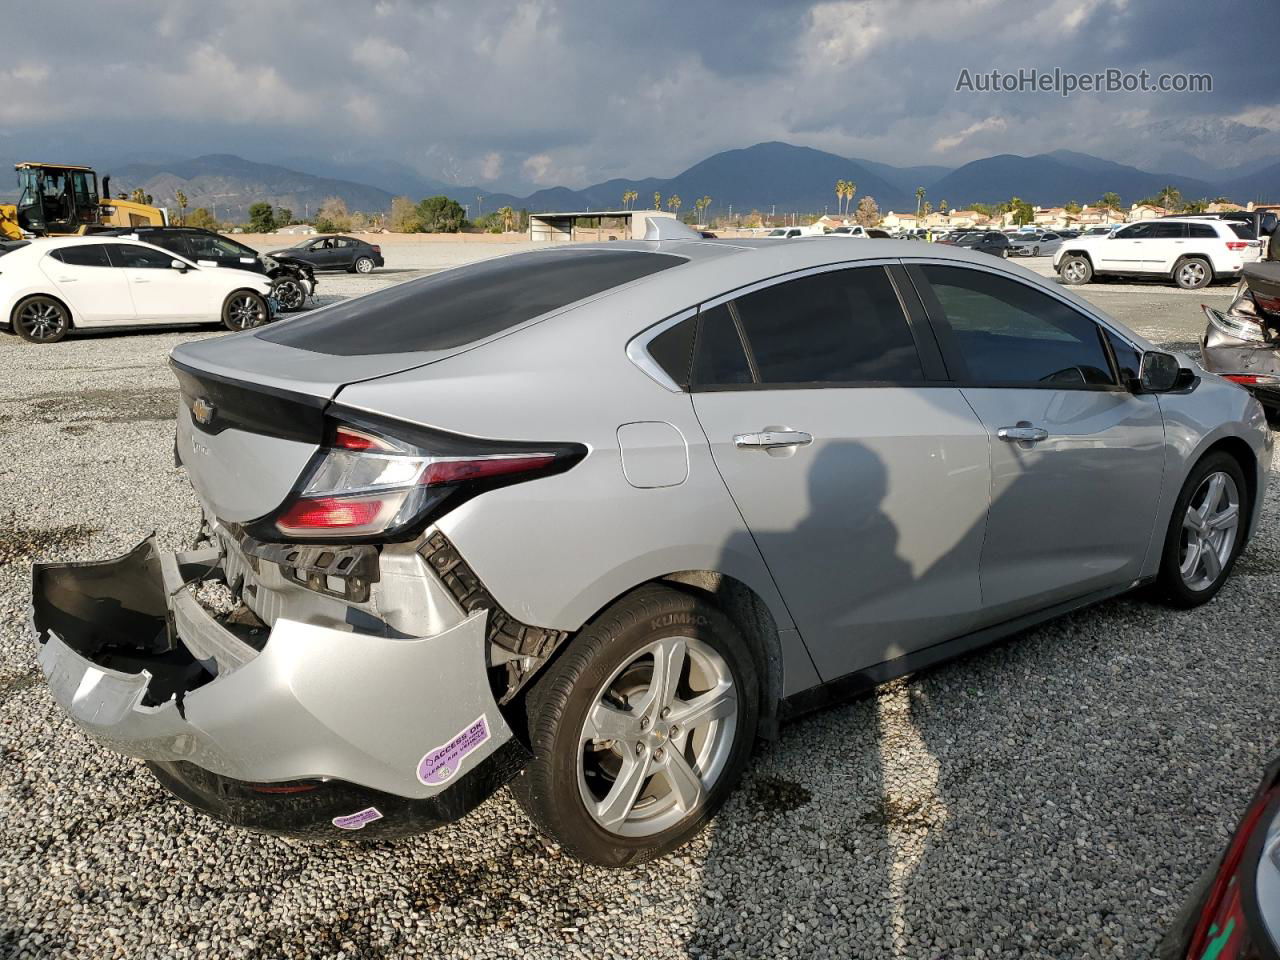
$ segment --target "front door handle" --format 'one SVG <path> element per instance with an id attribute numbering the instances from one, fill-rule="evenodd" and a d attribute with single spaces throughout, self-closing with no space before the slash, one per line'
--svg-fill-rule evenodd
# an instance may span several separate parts
<path id="1" fill-rule="evenodd" d="M 810 444 L 814 438 L 807 432 L 786 430 L 788 431 L 764 431 L 757 433 L 738 434 L 734 438 L 735 445 L 740 448 L 757 448 L 770 449 Z"/>
<path id="2" fill-rule="evenodd" d="M 1026 442 L 1035 443 L 1048 439 L 1048 431 L 1040 427 L 1036 427 L 1025 421 L 1021 421 L 1015 426 L 1000 427 L 997 431 L 997 438 L 1007 442 Z"/>

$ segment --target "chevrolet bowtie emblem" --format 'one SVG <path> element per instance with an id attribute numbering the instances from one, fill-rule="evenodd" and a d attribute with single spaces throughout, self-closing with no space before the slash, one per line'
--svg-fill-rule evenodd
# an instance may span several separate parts
<path id="1" fill-rule="evenodd" d="M 196 399 L 191 406 L 191 413 L 196 422 L 202 425 L 209 425 L 213 420 L 216 410 L 213 404 L 205 398 L 201 397 Z"/>

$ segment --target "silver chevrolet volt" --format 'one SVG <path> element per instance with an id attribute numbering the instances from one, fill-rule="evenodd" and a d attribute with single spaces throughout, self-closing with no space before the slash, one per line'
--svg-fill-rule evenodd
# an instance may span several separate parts
<path id="1" fill-rule="evenodd" d="M 176 348 L 171 363 L 181 389 L 175 452 L 204 508 L 200 535 L 188 551 L 165 552 L 150 538 L 118 560 L 36 565 L 31 609 L 39 659 L 55 699 L 89 736 L 146 761 L 166 788 L 193 806 L 242 827 L 314 836 L 396 837 L 454 821 L 508 782 L 534 823 L 576 856 L 603 865 L 631 865 L 679 847 L 702 827 L 739 780 L 755 741 L 807 710 L 973 649 L 1063 613 L 1146 585 L 1183 608 L 1213 598 L 1256 525 L 1273 447 L 1260 405 L 1242 389 L 1152 345 L 1054 282 L 979 252 L 885 240 L 703 241 L 672 222 L 652 222 L 647 240 L 555 246 L 440 272 L 267 327 Z"/>

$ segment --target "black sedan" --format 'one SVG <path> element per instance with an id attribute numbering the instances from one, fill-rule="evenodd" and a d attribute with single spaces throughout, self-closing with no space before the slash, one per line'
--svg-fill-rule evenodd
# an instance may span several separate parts
<path id="1" fill-rule="evenodd" d="M 384 266 L 384 260 L 379 246 L 349 236 L 339 235 L 323 235 L 310 238 L 292 248 L 276 251 L 273 255 L 292 257 L 310 263 L 315 270 L 341 270 L 358 273 L 369 273 L 376 268 Z"/>
<path id="2" fill-rule="evenodd" d="M 1003 258 L 1009 256 L 1010 246 L 1009 238 L 1003 233 L 996 231 L 975 231 L 966 233 L 950 242 L 958 247 L 968 248 Z"/>

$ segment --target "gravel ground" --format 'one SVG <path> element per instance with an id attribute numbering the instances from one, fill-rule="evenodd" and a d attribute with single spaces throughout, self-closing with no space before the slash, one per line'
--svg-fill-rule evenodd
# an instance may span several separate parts
<path id="1" fill-rule="evenodd" d="M 171 457 L 174 386 L 163 361 L 169 349 L 201 332 L 82 336 L 50 348 L 0 341 L 0 732 L 0 955 L 19 957 L 919 957 L 1147 957 L 1189 886 L 1226 837 L 1278 740 L 1272 719 L 1280 688 L 1271 614 L 1280 592 L 1273 572 L 1280 544 L 1274 481 L 1261 530 L 1218 599 L 1198 612 L 1171 612 L 1137 597 L 1115 600 L 786 728 L 780 742 L 761 749 L 743 785 L 710 829 L 677 856 L 625 873 L 583 867 L 535 835 L 505 790 L 452 828 L 399 844 L 304 843 L 248 834 L 202 817 L 166 795 L 139 764 L 95 746 L 66 721 L 44 690 L 25 631 L 30 559 L 113 557 L 155 529 L 166 546 L 181 546 L 194 530 L 197 507 Z M 1226 288 L 1189 296 L 1160 286 L 1084 287 L 1084 294 L 1155 339 L 1185 347 L 1197 338 L 1200 300 L 1226 301 Z M 389 249 L 386 274 L 323 278 L 324 296 L 344 295 L 441 266 L 441 252 Z"/>

